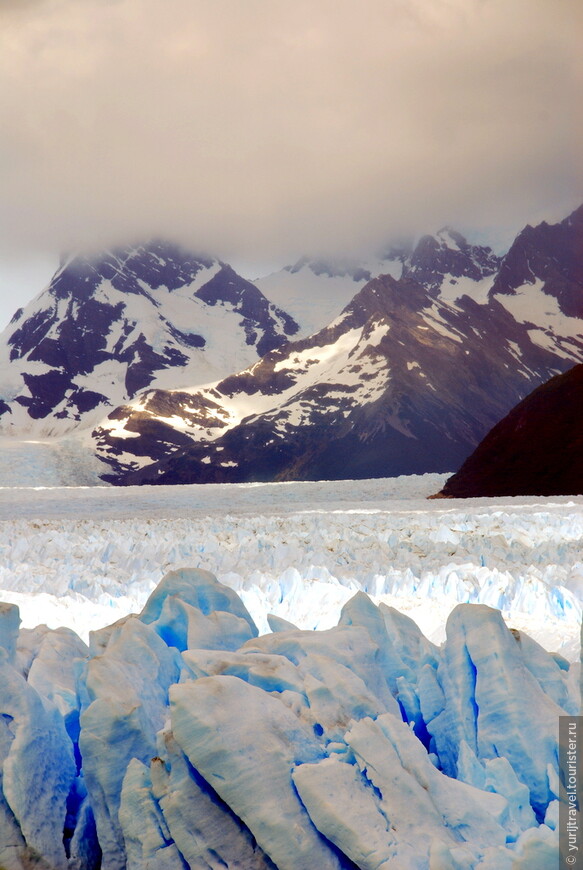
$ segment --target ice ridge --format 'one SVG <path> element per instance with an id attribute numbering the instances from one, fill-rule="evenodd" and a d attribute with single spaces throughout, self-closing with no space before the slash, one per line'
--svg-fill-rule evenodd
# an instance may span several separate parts
<path id="1" fill-rule="evenodd" d="M 69 629 L 18 630 L 18 610 L 0 606 L 0 867 L 23 870 L 33 862 L 50 870 L 170 870 L 231 868 L 241 870 L 350 870 L 435 870 L 442 867 L 476 870 L 541 866 L 557 850 L 558 750 L 557 716 L 578 710 L 576 666 L 546 651 L 528 637 L 507 628 L 498 610 L 481 604 L 459 604 L 451 614 L 441 648 L 429 642 L 411 619 L 359 592 L 345 604 L 336 628 L 308 632 L 276 618 L 273 633 L 260 635 L 240 598 L 207 571 L 187 567 L 167 574 L 140 612 L 91 634 L 89 648 Z"/>

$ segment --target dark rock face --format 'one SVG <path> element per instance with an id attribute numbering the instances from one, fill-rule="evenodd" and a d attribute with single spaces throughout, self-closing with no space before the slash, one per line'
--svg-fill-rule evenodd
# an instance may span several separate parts
<path id="1" fill-rule="evenodd" d="M 37 375 L 23 374 L 24 381 L 30 392 L 30 397 L 24 396 L 17 397 L 16 401 L 21 405 L 27 408 L 30 415 L 33 419 L 44 418 L 49 414 L 53 407 L 53 403 L 57 404 L 63 400 L 70 385 L 70 379 L 67 373 L 52 369 L 43 374 Z"/>
<path id="2" fill-rule="evenodd" d="M 444 276 L 448 275 L 454 278 L 466 277 L 476 281 L 495 274 L 500 266 L 501 258 L 495 255 L 488 247 L 472 245 L 460 234 L 446 227 L 435 236 L 425 236 L 420 239 L 409 259 L 405 263 L 404 276 L 410 276 L 429 290 L 434 291 L 440 287 Z"/>
<path id="3" fill-rule="evenodd" d="M 46 291 L 17 315 L 0 339 L 0 363 L 4 395 L 0 395 L 0 427 L 5 432 L 37 431 L 41 434 L 58 434 L 79 426 L 94 424 L 107 410 L 131 399 L 169 370 L 176 371 L 176 385 L 202 383 L 256 358 L 283 343 L 298 329 L 291 317 L 270 304 L 260 291 L 227 265 L 211 258 L 198 256 L 166 242 L 155 241 L 143 246 L 114 250 L 92 259 L 77 257 L 63 263 Z M 206 369 L 196 371 L 203 350 Z"/>
<path id="4" fill-rule="evenodd" d="M 534 495 L 546 496 L 583 494 L 583 365 L 580 364 L 540 386 L 521 402 L 491 430 L 455 475 L 448 480 L 440 496 L 453 498 Z"/>
<path id="5" fill-rule="evenodd" d="M 536 386 L 583 359 L 583 320 L 567 320 L 568 336 L 516 317 L 503 303 L 504 295 L 491 293 L 480 302 L 465 293 L 454 301 L 440 292 L 449 274 L 481 283 L 489 275 L 494 282 L 500 262 L 486 249 L 469 246 L 460 235 L 446 231 L 453 247 L 422 240 L 399 281 L 387 275 L 372 280 L 357 294 L 334 324 L 314 335 L 270 352 L 257 364 L 204 390 L 178 393 L 146 392 L 109 428 L 106 423 L 94 432 L 99 455 L 112 469 L 105 479 L 118 484 L 263 481 L 274 480 L 359 478 L 446 471 L 461 464 L 492 426 Z M 158 436 L 144 421 L 177 416 L 184 421 L 179 435 L 191 441 L 173 444 L 167 432 Z M 526 299 L 534 281 L 517 286 Z M 135 433 L 133 438 L 124 437 L 123 429 Z M 416 279 L 422 272 L 426 284 Z"/>

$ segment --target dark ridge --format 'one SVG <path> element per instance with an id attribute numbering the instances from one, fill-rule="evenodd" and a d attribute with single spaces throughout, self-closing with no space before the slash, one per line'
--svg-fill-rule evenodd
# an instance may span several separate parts
<path id="1" fill-rule="evenodd" d="M 448 480 L 439 496 L 455 498 L 530 495 L 539 496 L 583 494 L 583 363 L 564 373 L 556 376 L 536 389 L 520 403 L 492 429 L 455 475 Z"/>
<path id="2" fill-rule="evenodd" d="M 287 338 L 276 333 L 269 309 L 274 309 L 277 316 L 283 321 L 285 334 L 291 336 L 300 328 L 290 315 L 272 305 L 255 285 L 238 275 L 230 266 L 223 264 L 218 273 L 196 292 L 196 296 L 211 306 L 227 302 L 231 304 L 236 312 L 244 318 L 243 323 L 248 344 L 257 343 L 257 350 L 260 356 L 285 343 Z M 258 330 L 263 332 L 262 337 L 257 341 Z"/>

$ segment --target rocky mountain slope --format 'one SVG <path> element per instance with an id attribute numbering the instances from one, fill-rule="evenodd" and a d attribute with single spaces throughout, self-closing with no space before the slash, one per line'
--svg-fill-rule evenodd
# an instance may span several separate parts
<path id="1" fill-rule="evenodd" d="M 489 429 L 534 387 L 583 359 L 583 284 L 580 258 L 583 247 L 583 208 L 557 226 L 524 230 L 501 263 L 486 248 L 469 245 L 460 235 L 451 231 L 422 239 L 404 265 L 400 279 L 384 275 L 367 283 L 336 320 L 318 333 L 275 349 L 253 366 L 201 390 L 150 390 L 113 412 L 94 432 L 98 454 L 112 469 L 106 478 L 115 483 L 172 483 L 265 480 L 359 478 L 442 471 L 458 467 Z"/>
<path id="2" fill-rule="evenodd" d="M 583 494 L 583 365 L 580 364 L 537 388 L 492 429 L 454 476 L 450 478 L 439 495 L 447 497 L 513 496 L 518 495 L 566 495 Z"/>
<path id="3" fill-rule="evenodd" d="M 245 367 L 298 331 L 293 319 L 270 303 L 254 285 L 240 277 L 230 266 L 216 259 L 196 256 L 172 244 L 158 241 L 141 246 L 109 251 L 97 258 L 73 257 L 66 260 L 45 290 L 23 310 L 19 310 L 0 338 L 0 434 L 61 435 L 74 428 L 94 425 L 109 409 L 127 401 L 149 385 L 171 387 L 178 383 L 203 384 Z"/>

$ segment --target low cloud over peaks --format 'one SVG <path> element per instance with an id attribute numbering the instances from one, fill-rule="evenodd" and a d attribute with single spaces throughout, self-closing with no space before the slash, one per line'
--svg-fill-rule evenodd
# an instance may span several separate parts
<path id="1" fill-rule="evenodd" d="M 4 245 L 12 249 L 88 246 L 155 233 L 174 236 L 225 256 L 284 257 L 306 250 L 344 251 L 382 242 L 393 233 L 419 229 L 434 223 L 485 224 L 502 221 L 511 224 L 575 204 L 583 185 L 578 160 L 579 134 L 578 5 L 566 0 L 434 0 L 430 2 L 325 0 L 286 2 L 262 0 L 174 0 L 49 0 L 0 6 L 0 104 Z"/>

